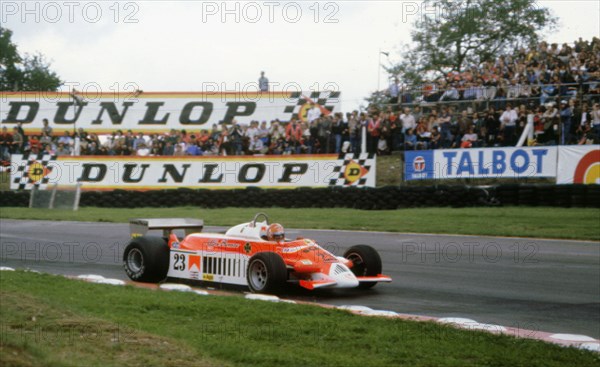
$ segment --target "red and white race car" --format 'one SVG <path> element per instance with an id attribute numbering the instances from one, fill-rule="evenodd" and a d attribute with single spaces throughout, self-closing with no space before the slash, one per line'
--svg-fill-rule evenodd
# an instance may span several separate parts
<path id="1" fill-rule="evenodd" d="M 321 247 L 313 240 L 300 237 L 294 240 L 286 239 L 282 227 L 277 224 L 271 224 L 265 214 L 259 212 L 251 222 L 236 225 L 223 233 L 202 233 L 203 221 L 188 219 L 135 219 L 130 221 L 132 239 L 123 254 L 124 269 L 131 280 L 146 282 L 160 282 L 168 278 L 219 283 L 249 287 L 252 292 L 267 293 L 277 293 L 290 283 L 311 290 L 318 288 L 369 288 L 380 282 L 391 282 L 391 278 L 382 274 L 382 261 L 376 250 L 367 245 L 356 245 L 347 250 L 343 257 L 335 256 Z M 153 229 L 163 230 L 163 236 L 147 236 L 146 232 Z M 184 239 L 178 238 L 173 230 L 184 229 L 186 233 Z"/>

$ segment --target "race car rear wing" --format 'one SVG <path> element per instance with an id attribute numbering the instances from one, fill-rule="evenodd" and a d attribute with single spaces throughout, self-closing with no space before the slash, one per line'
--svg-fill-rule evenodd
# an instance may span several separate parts
<path id="1" fill-rule="evenodd" d="M 199 219 L 181 218 L 151 218 L 147 219 L 130 219 L 129 223 L 131 238 L 143 236 L 150 230 L 163 230 L 163 236 L 167 237 L 171 234 L 172 230 L 179 229 L 184 229 L 186 234 L 201 232 L 203 228 L 203 220 Z"/>

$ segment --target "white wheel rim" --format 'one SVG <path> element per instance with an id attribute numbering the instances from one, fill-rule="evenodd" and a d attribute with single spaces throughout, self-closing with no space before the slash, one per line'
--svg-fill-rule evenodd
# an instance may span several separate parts
<path id="1" fill-rule="evenodd" d="M 142 269 L 144 261 L 143 260 L 143 256 L 140 250 L 136 248 L 132 248 L 129 252 L 127 256 L 127 265 L 130 270 L 134 273 L 138 272 Z"/>
<path id="2" fill-rule="evenodd" d="M 260 290 L 264 289 L 267 283 L 268 278 L 268 274 L 266 266 L 264 262 L 260 260 L 255 260 L 250 264 L 249 271 L 249 275 L 250 273 L 249 279 L 251 287 L 256 290 Z"/>

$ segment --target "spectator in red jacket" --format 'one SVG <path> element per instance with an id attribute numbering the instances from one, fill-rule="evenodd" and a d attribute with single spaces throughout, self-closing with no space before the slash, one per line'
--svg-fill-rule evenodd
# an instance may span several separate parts
<path id="1" fill-rule="evenodd" d="M 9 134 L 6 126 L 4 126 L 3 128 L 2 126 L 2 131 L 0 134 L 0 160 L 10 160 L 11 146 L 12 148 L 13 139 L 12 135 L 10 133 Z"/>

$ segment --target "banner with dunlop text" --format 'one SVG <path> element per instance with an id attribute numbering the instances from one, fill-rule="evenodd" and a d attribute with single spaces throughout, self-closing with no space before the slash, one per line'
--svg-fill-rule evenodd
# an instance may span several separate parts
<path id="1" fill-rule="evenodd" d="M 42 154 L 38 155 L 12 155 L 10 188 L 14 190 L 28 190 L 35 186 L 41 190 L 55 185 L 59 187 L 70 187 L 80 183 L 83 190 L 151 190 L 185 188 L 228 189 L 243 188 L 250 186 L 268 188 L 320 187 L 334 186 L 375 187 L 376 173 L 375 156 L 366 154 L 270 156 L 224 157 L 140 157 L 114 156 L 93 156 L 81 157 Z"/>
<path id="2" fill-rule="evenodd" d="M 62 135 L 65 130 L 71 130 L 82 128 L 89 133 L 107 134 L 117 130 L 151 133 L 167 132 L 171 129 L 185 129 L 189 130 L 210 129 L 213 124 L 229 124 L 235 119 L 240 124 L 248 124 L 252 121 L 271 121 L 276 119 L 285 122 L 293 118 L 305 119 L 312 102 L 325 114 L 340 112 L 340 92 L 291 91 L 287 92 L 240 92 L 147 92 L 125 93 L 81 93 L 75 94 L 55 92 L 0 92 L 0 125 L 10 128 L 21 123 L 27 134 L 40 134 L 43 126 L 43 119 L 47 119 L 55 135 Z"/>

